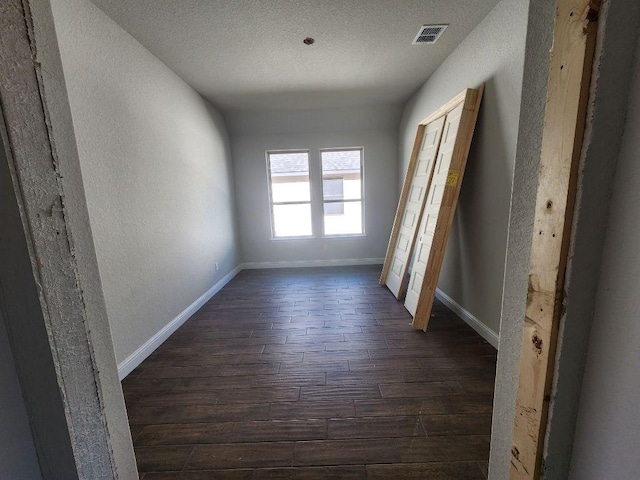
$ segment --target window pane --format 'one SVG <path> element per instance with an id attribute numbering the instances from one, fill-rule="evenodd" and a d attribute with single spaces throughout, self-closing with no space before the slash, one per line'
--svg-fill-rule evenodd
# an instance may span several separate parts
<path id="1" fill-rule="evenodd" d="M 342 198 L 351 200 L 356 199 L 360 200 L 362 196 L 361 167 L 361 150 L 346 150 L 344 151 L 322 151 L 321 155 L 323 179 L 324 195 L 324 200 L 336 199 L 330 195 L 328 197 L 325 184 L 327 180 L 342 179 Z"/>
<path id="2" fill-rule="evenodd" d="M 344 215 L 344 203 L 342 202 L 333 202 L 329 203 L 325 203 L 324 206 L 324 214 L 327 215 Z"/>
<path id="3" fill-rule="evenodd" d="M 323 190 L 324 200 L 344 200 L 344 179 L 341 177 L 337 178 L 323 178 Z"/>
<path id="4" fill-rule="evenodd" d="M 310 201 L 309 166 L 308 154 L 305 152 L 300 153 L 273 153 L 269 154 L 269 162 L 271 181 L 272 202 L 280 202 Z"/>
<path id="5" fill-rule="evenodd" d="M 311 211 L 310 204 L 296 204 L 292 205 L 273 205 L 274 227 L 274 237 L 300 236 L 309 236 L 312 234 L 311 217 Z"/>
<path id="6" fill-rule="evenodd" d="M 362 226 L 362 201 L 356 201 L 354 202 L 333 202 L 324 204 L 324 235 L 330 235 L 359 234 L 363 233 Z M 331 213 L 337 209 L 341 209 L 343 213 Z"/>
<path id="7" fill-rule="evenodd" d="M 308 177 L 305 178 L 307 179 L 285 180 L 281 178 L 274 181 L 272 181 L 272 200 L 277 203 L 282 202 L 287 202 L 310 201 L 310 190 Z"/>

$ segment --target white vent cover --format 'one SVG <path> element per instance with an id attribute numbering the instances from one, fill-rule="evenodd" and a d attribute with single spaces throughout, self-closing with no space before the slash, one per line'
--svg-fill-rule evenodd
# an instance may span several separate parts
<path id="1" fill-rule="evenodd" d="M 424 25 L 421 27 L 412 44 L 416 45 L 419 44 L 432 44 L 436 42 L 448 25 Z"/>

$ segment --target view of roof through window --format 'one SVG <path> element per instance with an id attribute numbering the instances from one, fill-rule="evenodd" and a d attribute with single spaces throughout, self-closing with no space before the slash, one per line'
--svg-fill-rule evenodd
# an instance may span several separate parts
<path id="1" fill-rule="evenodd" d="M 345 151 L 322 151 L 322 171 L 328 173 L 351 173 L 360 171 L 360 150 L 347 150 Z M 287 176 L 297 173 L 308 173 L 309 169 L 308 158 L 308 154 L 295 152 L 296 153 L 279 153 L 270 155 L 271 173 L 272 176 Z"/>
<path id="2" fill-rule="evenodd" d="M 269 154 L 270 160 L 271 176 L 289 176 L 296 173 L 308 173 L 309 169 L 308 154 L 296 152 L 297 153 L 285 153 Z"/>
<path id="3" fill-rule="evenodd" d="M 348 150 L 344 151 L 322 151 L 322 168 L 323 174 L 336 173 L 351 173 L 360 172 L 361 150 Z"/>

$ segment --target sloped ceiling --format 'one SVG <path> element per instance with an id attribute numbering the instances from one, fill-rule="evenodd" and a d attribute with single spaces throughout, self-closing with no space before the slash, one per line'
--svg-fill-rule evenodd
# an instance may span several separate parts
<path id="1" fill-rule="evenodd" d="M 215 105 L 226 112 L 238 110 L 343 107 L 403 103 L 417 89 L 496 4 L 498 0 L 205 0 L 92 0 L 108 15 L 187 82 Z M 411 45 L 421 25 L 433 23 L 450 25 L 435 45 Z M 309 47 L 302 42 L 307 37 L 314 37 L 315 43 Z"/>

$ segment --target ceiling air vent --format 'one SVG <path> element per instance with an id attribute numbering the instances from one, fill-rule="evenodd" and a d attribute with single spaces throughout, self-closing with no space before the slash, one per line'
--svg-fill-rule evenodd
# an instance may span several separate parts
<path id="1" fill-rule="evenodd" d="M 414 40 L 412 44 L 416 45 L 419 44 L 432 44 L 436 42 L 448 25 L 423 25 L 420 29 Z"/>

